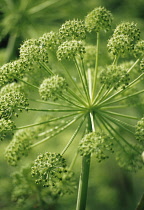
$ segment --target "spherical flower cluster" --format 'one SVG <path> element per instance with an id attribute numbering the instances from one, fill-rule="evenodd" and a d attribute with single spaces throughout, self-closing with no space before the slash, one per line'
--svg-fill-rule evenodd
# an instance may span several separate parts
<path id="1" fill-rule="evenodd" d="M 109 51 L 110 55 L 115 56 L 115 55 L 117 56 L 119 55 L 123 57 L 127 55 L 127 54 L 131 52 L 131 43 L 129 41 L 129 37 L 126 35 L 119 35 L 115 36 L 112 36 L 108 41 L 108 45 L 107 43 L 108 53 Z"/>
<path id="2" fill-rule="evenodd" d="M 109 151 L 113 152 L 112 145 L 113 147 L 112 138 L 104 133 L 92 132 L 87 134 L 86 134 L 80 142 L 79 147 L 79 152 L 81 156 L 85 156 L 87 155 L 94 154 L 98 160 L 100 162 L 105 159 L 109 157 L 107 154 L 107 151 Z"/>
<path id="3" fill-rule="evenodd" d="M 37 63 L 38 64 L 40 63 L 38 62 L 43 62 L 48 63 L 48 55 L 47 48 L 43 47 L 45 46 L 40 45 L 40 41 L 36 39 L 30 39 L 26 41 L 25 41 L 21 47 L 20 48 L 20 59 L 21 59 L 28 63 L 26 64 L 33 65 L 36 61 Z"/>
<path id="4" fill-rule="evenodd" d="M 137 42 L 134 48 L 135 57 L 136 56 L 144 56 L 144 40 L 141 40 Z"/>
<path id="5" fill-rule="evenodd" d="M 82 58 L 83 56 L 83 55 L 85 52 L 85 47 L 84 47 L 82 42 L 80 41 L 73 40 L 71 41 L 67 41 L 61 44 L 58 48 L 57 53 L 57 57 L 60 62 L 63 59 L 69 59 L 69 60 L 74 58 L 75 56 L 80 55 Z"/>
<path id="6" fill-rule="evenodd" d="M 27 156 L 30 148 L 31 143 L 32 145 L 32 141 L 35 137 L 35 133 L 32 130 L 28 129 L 24 129 L 22 130 L 18 130 L 14 135 L 12 140 L 6 149 L 5 153 L 5 157 L 9 165 L 14 166 L 16 166 L 18 162 L 23 156 Z"/>
<path id="7" fill-rule="evenodd" d="M 103 7 L 98 7 L 93 10 L 86 16 L 85 21 L 85 25 L 88 31 L 90 32 L 94 30 L 94 31 L 99 32 L 101 30 L 108 31 L 111 27 L 112 22 L 113 18 L 111 12 L 109 11 Z"/>
<path id="8" fill-rule="evenodd" d="M 48 50 L 52 50 L 56 49 L 57 46 L 61 43 L 60 41 L 61 37 L 59 38 L 58 39 L 58 34 L 52 31 L 51 32 L 43 34 L 43 36 L 38 39 L 39 43 L 41 47 L 46 49 Z"/>
<path id="9" fill-rule="evenodd" d="M 67 173 L 66 164 L 66 162 L 64 158 L 59 154 L 46 152 L 47 153 L 41 154 L 39 155 L 35 161 L 33 166 L 32 169 L 32 176 L 36 178 L 36 183 L 41 183 L 44 187 L 55 186 L 56 183 L 62 181 L 62 178 L 65 173 Z"/>
<path id="10" fill-rule="evenodd" d="M 10 83 L 12 84 L 8 84 L 1 89 L 0 94 L 0 108 L 1 112 L 0 113 L 0 117 L 3 118 L 8 119 L 6 118 L 11 118 L 13 113 L 17 114 L 16 111 L 16 109 L 20 109 L 17 107 L 22 107 L 26 109 L 28 106 L 29 105 L 27 99 L 25 95 L 22 91 L 22 90 L 21 86 L 17 83 Z"/>
<path id="11" fill-rule="evenodd" d="M 0 140 L 3 140 L 6 135 L 10 132 L 14 130 L 13 129 L 17 128 L 16 127 L 13 121 L 9 120 L 10 119 L 7 120 L 3 118 L 1 119 L 0 120 Z"/>
<path id="12" fill-rule="evenodd" d="M 114 87 L 116 89 L 119 87 L 125 88 L 129 83 L 130 79 L 129 75 L 126 70 L 126 69 L 123 68 L 123 64 L 122 66 L 109 65 L 111 66 L 107 66 L 106 69 L 102 70 L 101 74 L 100 75 L 100 79 L 101 83 L 105 84 L 108 87 L 106 88 Z"/>
<path id="13" fill-rule="evenodd" d="M 111 38 L 109 39 L 108 44 L 108 50 L 112 55 L 116 55 L 123 56 L 123 57 L 130 53 L 132 54 L 134 47 L 134 46 L 140 38 L 140 30 L 138 29 L 136 24 L 132 22 L 133 23 L 128 22 L 124 22 L 120 24 L 119 24 L 114 31 L 114 32 Z"/>
<path id="14" fill-rule="evenodd" d="M 10 82 L 14 82 L 17 78 L 18 76 L 18 78 L 22 78 L 24 73 L 28 70 L 27 69 L 24 62 L 20 59 L 12 62 L 10 62 L 8 63 L 3 65 L 0 69 L 0 86 L 2 86 Z"/>
<path id="15" fill-rule="evenodd" d="M 86 29 L 83 21 L 79 20 L 75 20 L 75 19 L 71 21 L 70 20 L 65 22 L 61 27 L 59 30 L 60 37 L 64 40 L 66 40 L 68 38 L 74 40 L 81 39 L 81 40 L 86 38 Z"/>
<path id="16" fill-rule="evenodd" d="M 62 94 L 63 90 L 67 89 L 67 84 L 64 78 L 57 75 L 55 75 L 51 77 L 44 80 L 40 86 L 39 89 L 39 93 L 42 99 L 45 100 L 45 101 L 50 99 L 57 100 L 60 94 Z"/>
<path id="17" fill-rule="evenodd" d="M 125 146 L 123 150 L 119 148 L 119 150 L 116 154 L 116 160 L 117 160 L 120 167 L 124 168 L 129 171 L 133 171 L 135 172 L 142 168 L 143 167 L 143 163 L 141 155 L 135 151 L 136 150 L 130 148 L 130 147 Z M 135 148 L 137 148 L 136 145 Z M 139 148 L 138 149 L 139 151 Z"/>
<path id="18" fill-rule="evenodd" d="M 135 135 L 136 138 L 138 142 L 139 142 L 144 145 L 144 118 L 141 118 L 140 122 L 139 120 L 136 126 Z"/>
<path id="19" fill-rule="evenodd" d="M 131 43 L 134 44 L 140 39 L 140 30 L 141 29 L 137 28 L 137 24 L 136 24 L 133 22 L 122 22 L 122 23 L 118 25 L 114 31 L 114 35 L 113 33 L 114 36 L 121 35 L 125 35 L 129 37 Z"/>
<path id="20" fill-rule="evenodd" d="M 92 68 L 95 66 L 95 62 L 96 52 L 96 46 L 92 45 L 89 45 L 85 47 L 86 53 L 84 55 L 84 61 L 87 66 L 87 67 Z"/>

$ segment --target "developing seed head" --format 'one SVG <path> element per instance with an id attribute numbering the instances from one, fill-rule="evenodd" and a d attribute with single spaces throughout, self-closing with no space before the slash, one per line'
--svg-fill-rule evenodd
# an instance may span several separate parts
<path id="1" fill-rule="evenodd" d="M 39 89 L 39 93 L 42 99 L 45 100 L 45 101 L 50 99 L 57 100 L 60 94 L 62 94 L 63 91 L 67 89 L 67 84 L 64 78 L 57 75 L 53 76 L 44 80 L 40 86 Z"/>
<path id="2" fill-rule="evenodd" d="M 126 69 L 123 68 L 123 64 L 122 66 L 109 65 L 111 66 L 107 66 L 106 69 L 102 70 L 101 74 L 100 75 L 100 79 L 101 83 L 106 85 L 108 87 L 106 88 L 114 87 L 114 89 L 116 89 L 120 87 L 125 88 L 129 83 L 130 79 L 129 75 L 126 70 Z"/>
<path id="3" fill-rule="evenodd" d="M 40 45 L 40 41 L 35 39 L 28 39 L 30 40 L 26 40 L 20 48 L 20 58 L 26 62 L 26 63 L 30 65 L 27 66 L 33 65 L 36 61 L 37 65 L 39 62 L 43 62 L 48 63 L 48 54 L 47 50 L 44 46 Z"/>
<path id="4" fill-rule="evenodd" d="M 38 40 L 41 47 L 41 48 L 45 48 L 47 50 L 52 50 L 56 49 L 58 45 L 60 45 L 61 42 L 60 41 L 61 37 L 59 38 L 57 33 L 56 33 L 52 31 L 51 32 L 43 34 L 43 36 L 38 39 L 40 40 Z"/>
<path id="5" fill-rule="evenodd" d="M 14 135 L 12 140 L 6 149 L 5 153 L 5 157 L 9 165 L 14 166 L 16 166 L 18 162 L 23 156 L 27 156 L 30 148 L 30 146 L 32 143 L 32 141 L 35 136 L 34 132 L 33 132 L 29 129 L 25 129 L 23 130 L 18 130 Z"/>
<path id="6" fill-rule="evenodd" d="M 101 30 L 108 31 L 111 27 L 112 22 L 113 18 L 113 17 L 110 11 L 109 11 L 103 7 L 98 7 L 93 10 L 86 16 L 85 21 L 85 25 L 87 29 L 88 32 L 90 32 L 94 30 L 94 31 L 99 32 Z"/>
<path id="7" fill-rule="evenodd" d="M 16 126 L 15 126 L 14 122 L 8 119 L 9 120 L 7 120 L 3 118 L 1 119 L 0 120 L 0 140 L 3 140 L 6 135 L 13 131 L 13 128 L 14 130 Z"/>
<path id="8" fill-rule="evenodd" d="M 143 145 L 144 145 L 144 118 L 141 118 L 141 120 L 137 122 L 135 133 L 136 140 Z"/>
<path id="9" fill-rule="evenodd" d="M 18 76 L 18 78 L 22 78 L 24 73 L 28 70 L 27 69 L 24 62 L 20 59 L 12 62 L 10 62 L 8 63 L 3 65 L 0 69 L 1 74 L 0 75 L 0 86 L 2 86 L 10 82 L 14 82 L 17 78 Z"/>
<path id="10" fill-rule="evenodd" d="M 40 183 L 45 187 L 51 186 L 55 186 L 55 183 L 60 182 L 61 182 L 63 174 L 64 174 L 67 172 L 66 167 L 66 162 L 64 158 L 59 154 L 46 152 L 46 153 L 39 155 L 35 161 L 31 171 L 32 175 L 32 176 L 36 178 L 36 183 Z"/>
<path id="11" fill-rule="evenodd" d="M 12 84 L 8 84 L 1 89 L 0 94 L 0 117 L 3 118 L 7 119 L 12 117 L 12 115 L 14 112 L 17 116 L 16 110 L 20 110 L 21 112 L 21 109 L 17 107 L 22 107 L 26 109 L 27 109 L 28 105 L 28 101 L 21 87 L 18 83 L 10 83 Z"/>
<path id="12" fill-rule="evenodd" d="M 81 156 L 90 155 L 90 154 L 94 154 L 98 160 L 100 162 L 105 159 L 109 157 L 106 153 L 108 152 L 106 151 L 112 151 L 113 153 L 112 145 L 113 147 L 112 138 L 107 135 L 103 133 L 100 133 L 92 132 L 87 134 L 86 134 L 81 141 L 79 145 L 79 152 Z"/>
<path id="13" fill-rule="evenodd" d="M 78 39 L 82 40 L 86 38 L 86 29 L 83 21 L 79 20 L 75 20 L 75 19 L 71 21 L 70 20 L 65 22 L 61 27 L 59 30 L 59 34 L 62 39 L 65 40 L 69 39 L 76 40 Z"/>
<path id="14" fill-rule="evenodd" d="M 57 57 L 60 62 L 63 59 L 69 59 L 69 60 L 74 58 L 74 57 L 79 55 L 79 56 L 83 57 L 83 56 L 85 52 L 85 47 L 84 47 L 82 42 L 80 41 L 73 40 L 71 41 L 67 41 L 61 44 L 58 48 L 57 53 Z"/>
<path id="15" fill-rule="evenodd" d="M 134 48 L 134 53 L 136 57 L 143 56 L 144 56 L 144 40 L 141 40 L 137 42 Z"/>
<path id="16" fill-rule="evenodd" d="M 116 154 L 116 159 L 118 162 L 119 166 L 126 169 L 126 170 L 135 172 L 142 168 L 143 166 L 143 162 L 140 154 L 133 149 L 129 147 L 128 148 L 125 144 L 124 149 L 119 148 L 118 152 Z M 139 148 L 137 148 L 137 146 L 134 147 L 138 149 L 139 152 Z"/>

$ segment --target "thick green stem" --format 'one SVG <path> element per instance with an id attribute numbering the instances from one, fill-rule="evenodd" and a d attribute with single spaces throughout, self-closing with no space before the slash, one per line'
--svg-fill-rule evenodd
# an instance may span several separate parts
<path id="1" fill-rule="evenodd" d="M 89 177 L 90 163 L 90 159 L 91 159 L 90 155 L 87 155 L 83 157 L 82 160 L 81 173 L 79 182 L 79 186 L 77 199 L 77 203 L 76 210 L 85 210 L 86 206 L 87 197 L 88 183 Z M 89 114 L 88 119 L 88 132 L 91 132 L 92 130 L 92 124 L 91 119 Z"/>

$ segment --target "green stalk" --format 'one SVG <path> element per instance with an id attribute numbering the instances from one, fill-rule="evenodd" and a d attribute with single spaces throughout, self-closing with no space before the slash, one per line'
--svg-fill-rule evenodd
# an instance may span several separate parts
<path id="1" fill-rule="evenodd" d="M 78 191 L 77 202 L 76 210 L 85 210 L 86 206 L 87 194 L 88 186 L 89 174 L 90 166 L 90 162 L 91 158 L 90 155 L 87 155 L 82 158 L 82 160 L 81 171 L 79 183 L 79 187 Z M 92 130 L 93 125 L 91 124 L 93 123 L 91 118 L 89 114 L 88 117 L 88 132 L 91 132 Z"/>
<path id="2" fill-rule="evenodd" d="M 96 51 L 96 60 L 95 67 L 94 76 L 94 80 L 93 85 L 94 83 L 93 88 L 93 99 L 96 91 L 96 87 L 97 83 L 96 85 L 97 81 L 98 67 L 99 52 L 99 40 L 100 40 L 99 36 L 99 32 L 97 32 L 97 38 Z"/>

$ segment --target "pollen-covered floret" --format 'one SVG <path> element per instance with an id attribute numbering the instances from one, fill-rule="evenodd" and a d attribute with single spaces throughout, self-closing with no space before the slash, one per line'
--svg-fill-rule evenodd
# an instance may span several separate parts
<path id="1" fill-rule="evenodd" d="M 94 30 L 94 31 L 99 32 L 101 30 L 108 31 L 111 27 L 112 22 L 113 18 L 113 17 L 110 11 L 109 11 L 103 7 L 98 7 L 93 10 L 86 16 L 85 21 L 85 25 L 88 31 L 90 32 Z"/>
<path id="2" fill-rule="evenodd" d="M 79 20 L 77 20 L 73 19 L 75 20 L 70 20 L 65 22 L 61 27 L 59 30 L 60 37 L 64 40 L 71 39 L 71 40 L 75 40 L 79 39 L 81 40 L 86 38 L 86 29 L 83 21 Z"/>
<path id="3" fill-rule="evenodd" d="M 79 147 L 79 152 L 81 156 L 85 156 L 87 155 L 94 154 L 98 160 L 100 162 L 105 159 L 109 157 L 107 153 L 107 151 L 109 151 L 113 152 L 112 146 L 113 148 L 112 138 L 106 134 L 104 133 L 95 132 L 91 132 L 91 133 L 86 134 L 80 142 Z"/>
<path id="4" fill-rule="evenodd" d="M 62 181 L 62 178 L 65 173 L 67 173 L 66 164 L 66 162 L 64 158 L 59 154 L 46 152 L 47 153 L 41 154 L 39 155 L 35 161 L 33 166 L 32 168 L 32 172 L 31 172 L 33 177 L 35 177 L 36 181 L 36 183 L 41 183 L 44 187 L 55 186 L 56 183 Z"/>
<path id="5" fill-rule="evenodd" d="M 0 140 L 3 140 L 6 135 L 13 131 L 16 127 L 13 121 L 9 120 L 10 119 L 7 120 L 3 118 L 1 119 L 0 120 Z"/>
<path id="6" fill-rule="evenodd" d="M 127 73 L 127 71 L 123 66 L 122 64 L 122 66 L 110 65 L 111 66 L 107 66 L 106 69 L 103 69 L 100 75 L 100 79 L 101 83 L 106 85 L 107 88 L 114 87 L 114 89 L 117 89 L 119 87 L 125 88 L 129 83 L 130 80 L 129 73 Z"/>
<path id="7" fill-rule="evenodd" d="M 44 50 L 53 50 L 57 48 L 57 46 L 61 44 L 61 37 L 59 38 L 57 33 L 56 33 L 52 31 L 51 31 L 48 33 L 43 34 L 43 36 L 38 39 L 40 40 L 38 40 L 41 47 L 44 48 L 46 49 Z"/>
<path id="8" fill-rule="evenodd" d="M 3 65 L 0 69 L 0 86 L 2 86 L 10 82 L 14 82 L 17 78 L 22 78 L 24 74 L 27 70 L 25 63 L 20 59 L 18 60 L 14 60 L 16 61 L 10 62 L 8 63 Z"/>
<path id="9" fill-rule="evenodd" d="M 33 65 L 35 61 L 38 65 L 40 63 L 38 62 L 43 62 L 48 63 L 48 54 L 47 50 L 44 46 L 40 45 L 40 41 L 36 39 L 28 39 L 30 40 L 26 40 L 20 48 L 20 58 L 29 64 L 29 67 L 30 68 L 31 68 L 30 65 Z"/>
<path id="10" fill-rule="evenodd" d="M 33 140 L 35 137 L 35 132 L 32 131 L 34 130 L 28 129 L 24 129 L 22 130 L 18 130 L 14 135 L 12 140 L 6 149 L 5 153 L 5 157 L 9 165 L 14 166 L 16 166 L 18 162 L 23 156 L 27 156 L 31 145 Z"/>
<path id="11" fill-rule="evenodd" d="M 44 80 L 40 86 L 39 89 L 39 93 L 42 99 L 45 100 L 45 101 L 50 99 L 57 100 L 60 94 L 62 94 L 63 91 L 67 89 L 67 84 L 64 78 L 57 75 L 55 75 L 51 77 Z"/>
<path id="12" fill-rule="evenodd" d="M 139 152 L 139 147 L 138 149 L 136 145 L 134 150 L 128 146 L 124 146 L 124 148 L 119 148 L 118 152 L 116 152 L 116 159 L 118 162 L 119 166 L 124 168 L 129 171 L 133 171 L 135 172 L 142 168 L 143 167 L 143 163 L 142 159 L 141 154 L 136 151 L 135 149 L 137 148 Z"/>
<path id="13" fill-rule="evenodd" d="M 76 56 L 81 55 L 79 56 L 83 57 L 83 55 L 85 52 L 85 48 L 82 42 L 80 41 L 73 40 L 71 41 L 67 41 L 61 44 L 58 48 L 57 53 L 57 57 L 60 62 L 63 59 L 69 59 L 69 60 L 74 58 Z"/>
<path id="14" fill-rule="evenodd" d="M 0 94 L 0 117 L 3 118 L 11 118 L 13 113 L 17 114 L 16 110 L 21 110 L 20 107 L 22 107 L 26 109 L 28 106 L 29 105 L 26 96 L 22 90 L 21 86 L 17 83 L 10 83 L 12 84 L 8 84 L 1 89 Z"/>
<path id="15" fill-rule="evenodd" d="M 140 118 L 142 119 L 138 121 L 136 127 L 135 134 L 136 140 L 142 144 L 143 146 L 144 144 L 144 118 Z"/>

